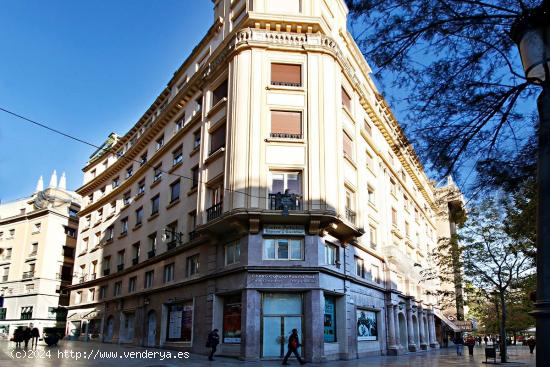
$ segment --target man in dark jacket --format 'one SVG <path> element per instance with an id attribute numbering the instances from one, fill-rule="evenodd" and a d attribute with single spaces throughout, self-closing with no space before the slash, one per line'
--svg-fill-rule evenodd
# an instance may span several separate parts
<path id="1" fill-rule="evenodd" d="M 218 343 L 219 345 L 219 340 L 218 329 L 215 329 L 208 334 L 208 338 L 206 346 L 212 349 L 208 359 L 212 362 L 214 354 L 216 351 Z"/>
<path id="2" fill-rule="evenodd" d="M 299 339 L 297 331 L 297 329 L 292 329 L 292 333 L 289 338 L 288 343 L 288 350 L 285 356 L 282 364 L 284 365 L 288 365 L 288 359 L 292 353 L 293 354 L 294 354 L 298 360 L 300 364 L 305 364 L 306 362 L 302 360 L 297 350 L 301 345 Z"/>
<path id="3" fill-rule="evenodd" d="M 24 347 L 27 348 L 28 348 L 28 344 L 30 339 L 31 339 L 31 329 L 28 327 L 24 327 L 23 333 Z"/>
<path id="4" fill-rule="evenodd" d="M 39 330 L 35 325 L 31 330 L 31 338 L 32 336 L 31 346 L 37 347 L 35 346 L 37 346 L 40 335 Z"/>

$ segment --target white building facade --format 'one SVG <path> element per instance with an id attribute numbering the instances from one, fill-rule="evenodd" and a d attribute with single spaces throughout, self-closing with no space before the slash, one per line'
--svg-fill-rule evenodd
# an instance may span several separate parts
<path id="1" fill-rule="evenodd" d="M 343 0 L 215 0 L 215 22 L 143 117 L 122 137 L 112 135 L 105 149 L 95 153 L 84 169 L 84 185 L 76 191 L 84 197 L 67 329 L 76 338 L 182 349 L 204 354 L 207 332 L 217 327 L 222 333 L 220 353 L 248 360 L 282 358 L 290 331 L 296 327 L 304 341 L 302 352 L 309 361 L 349 359 L 370 355 L 397 354 L 439 347 L 437 281 L 424 279 L 421 271 L 433 267 L 429 257 L 450 221 L 438 214 L 450 207 L 441 201 L 398 124 L 369 76 L 370 70 L 346 28 L 347 10 Z"/>

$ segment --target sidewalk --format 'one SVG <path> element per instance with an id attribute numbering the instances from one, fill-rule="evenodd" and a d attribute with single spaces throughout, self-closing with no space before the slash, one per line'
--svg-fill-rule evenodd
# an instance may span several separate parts
<path id="1" fill-rule="evenodd" d="M 15 343 L 1 341 L 0 346 L 0 367 L 10 367 L 14 366 L 29 367 L 69 367 L 76 366 L 119 367 L 150 366 L 159 367 L 182 366 L 196 367 L 215 366 L 231 367 L 266 366 L 280 366 L 280 361 L 243 362 L 235 359 L 219 357 L 213 362 L 209 362 L 206 356 L 191 354 L 188 359 L 182 358 L 161 359 L 171 353 L 174 358 L 177 352 L 162 349 L 130 347 L 114 344 L 90 343 L 71 341 L 62 341 L 57 348 L 48 348 L 41 344 L 35 349 L 15 349 Z M 307 364 L 311 366 L 364 367 L 386 367 L 390 366 L 401 367 L 470 367 L 487 366 L 481 362 L 485 360 L 483 348 L 475 347 L 474 356 L 469 356 L 466 347 L 464 356 L 456 356 L 454 348 L 442 349 L 399 356 L 383 356 L 369 357 L 347 361 L 333 361 L 321 364 Z M 510 346 L 510 362 L 519 362 L 507 364 L 505 366 L 516 366 L 535 367 L 535 355 L 530 355 L 528 347 L 518 346 Z M 298 366 L 296 360 L 290 360 L 291 365 Z M 150 354 L 148 359 L 146 353 Z M 154 351 L 157 355 L 153 356 Z"/>

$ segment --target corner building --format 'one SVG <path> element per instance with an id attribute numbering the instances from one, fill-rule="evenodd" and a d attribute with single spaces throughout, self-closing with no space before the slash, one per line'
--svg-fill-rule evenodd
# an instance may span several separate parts
<path id="1" fill-rule="evenodd" d="M 343 0 L 220 0 L 214 2 L 214 24 L 141 119 L 123 136 L 112 135 L 84 168 L 84 185 L 77 191 L 83 196 L 74 279 L 67 328 L 74 338 L 187 350 L 204 354 L 207 332 L 218 327 L 221 335 L 220 353 L 250 360 L 282 358 L 291 329 L 297 328 L 303 341 L 302 353 L 308 361 L 351 359 L 373 354 L 397 354 L 438 347 L 437 299 L 429 294 L 440 285 L 421 278 L 420 271 L 432 267 L 428 253 L 436 247 L 439 228 L 449 227 L 448 216 L 437 215 L 450 207 L 437 197 L 438 189 L 426 176 L 410 144 L 369 77 L 370 69 L 346 28 L 347 10 Z"/>

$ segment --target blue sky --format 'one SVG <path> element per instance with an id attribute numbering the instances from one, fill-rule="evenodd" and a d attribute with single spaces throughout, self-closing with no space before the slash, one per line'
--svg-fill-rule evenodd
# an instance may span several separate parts
<path id="1" fill-rule="evenodd" d="M 0 12 L 0 107 L 10 110 L 96 144 L 100 145 L 111 131 L 123 134 L 134 124 L 162 90 L 174 72 L 213 23 L 213 9 L 211 1 L 167 0 L 157 1 L 135 0 L 102 1 L 36 0 L 3 0 Z M 67 139 L 0 112 L 0 198 L 2 202 L 29 195 L 34 190 L 38 177 L 42 174 L 47 185 L 52 170 L 67 171 L 69 189 L 76 189 L 82 182 L 81 170 L 94 148 Z"/>

